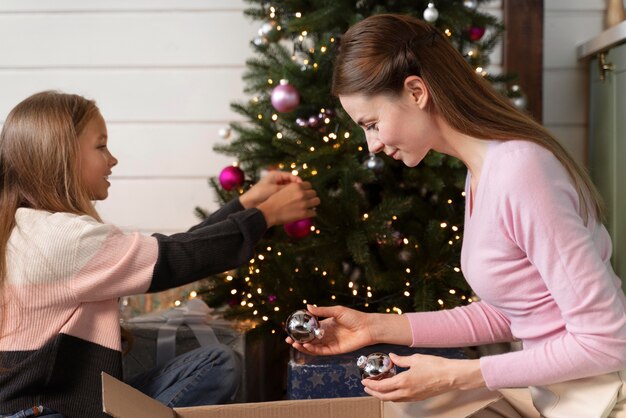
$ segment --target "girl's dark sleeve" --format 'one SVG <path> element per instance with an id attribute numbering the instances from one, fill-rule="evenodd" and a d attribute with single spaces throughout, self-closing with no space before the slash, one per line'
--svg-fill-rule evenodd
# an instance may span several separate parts
<path id="1" fill-rule="evenodd" d="M 197 229 L 206 226 L 211 225 L 224 220 L 231 214 L 244 210 L 244 208 L 241 204 L 239 198 L 234 198 L 219 209 L 211 214 L 204 220 L 198 224 L 190 228 L 187 232 L 192 232 Z"/>
<path id="2" fill-rule="evenodd" d="M 168 236 L 160 234 L 153 234 L 158 243 L 158 256 L 154 269 L 152 282 L 147 292 L 155 292 L 183 285 L 217 273 L 223 272 L 241 265 L 248 261 L 252 257 L 255 246 L 266 230 L 267 226 L 264 216 L 258 209 L 253 208 L 244 210 L 238 202 L 240 210 L 233 210 L 237 207 L 232 201 L 224 207 L 232 210 L 224 219 L 216 221 L 221 216 L 221 210 L 215 213 L 216 218 L 211 218 L 212 222 L 205 221 L 186 232 Z"/>

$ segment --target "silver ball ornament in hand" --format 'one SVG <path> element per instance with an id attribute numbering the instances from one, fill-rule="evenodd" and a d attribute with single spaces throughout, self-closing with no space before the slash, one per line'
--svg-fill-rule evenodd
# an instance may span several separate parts
<path id="1" fill-rule="evenodd" d="M 385 378 L 391 377 L 396 375 L 396 369 L 394 364 L 387 354 L 376 352 L 378 353 L 373 353 L 367 356 L 360 356 L 357 360 L 357 365 L 359 368 L 362 379 L 368 379 L 379 380 Z"/>
<path id="2" fill-rule="evenodd" d="M 316 316 L 306 310 L 297 310 L 288 317 L 285 324 L 285 330 L 292 339 L 300 343 L 306 343 L 311 341 L 316 338 L 320 339 L 323 335 L 323 331 Z"/>

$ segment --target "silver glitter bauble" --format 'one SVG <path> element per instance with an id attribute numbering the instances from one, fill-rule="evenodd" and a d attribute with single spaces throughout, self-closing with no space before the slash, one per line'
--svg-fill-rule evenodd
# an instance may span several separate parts
<path id="1" fill-rule="evenodd" d="M 439 17 L 439 13 L 437 9 L 435 8 L 434 3 L 428 3 L 428 7 L 424 10 L 423 14 L 424 20 L 431 23 L 435 22 L 438 18 Z"/>
<path id="2" fill-rule="evenodd" d="M 377 174 L 383 171 L 385 163 L 384 162 L 381 158 L 377 156 L 373 153 L 370 153 L 369 158 L 363 162 L 363 166 L 367 169 L 372 171 Z"/>
<path id="3" fill-rule="evenodd" d="M 357 360 L 357 365 L 359 368 L 362 379 L 368 379 L 379 380 L 385 378 L 391 377 L 396 375 L 396 367 L 387 354 L 377 352 L 366 356 L 360 356 Z"/>
<path id="4" fill-rule="evenodd" d="M 285 324 L 285 329 L 289 336 L 295 341 L 302 343 L 309 342 L 316 338 L 320 339 L 323 335 L 323 331 L 320 326 L 320 324 L 316 316 L 306 310 L 297 310 L 288 317 Z"/>

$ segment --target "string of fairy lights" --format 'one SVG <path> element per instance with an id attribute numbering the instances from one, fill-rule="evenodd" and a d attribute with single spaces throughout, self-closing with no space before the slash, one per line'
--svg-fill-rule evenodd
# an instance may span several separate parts
<path id="1" fill-rule="evenodd" d="M 246 267 L 223 275 L 224 283 L 230 286 L 230 295 L 240 297 L 240 307 L 250 310 L 253 317 L 258 319 L 259 323 L 270 321 L 270 315 L 283 311 L 281 302 L 271 290 L 257 284 L 256 277 L 262 276 L 265 263 L 283 256 L 283 252 L 278 246 L 259 249 Z M 312 271 L 301 271 L 301 267 L 295 266 L 292 271 L 296 275 L 319 276 L 330 284 L 331 291 L 330 298 L 333 302 L 340 297 L 351 297 L 365 307 L 375 304 L 381 304 L 398 296 L 411 297 L 413 290 L 414 272 L 409 266 L 403 269 L 404 276 L 398 279 L 404 281 L 404 288 L 398 293 L 377 297 L 377 291 L 370 285 L 362 285 L 358 279 L 347 281 L 345 288 L 335 288 L 339 281 L 331 276 L 328 271 L 318 266 L 313 266 Z M 292 35 L 293 49 L 292 60 L 301 66 L 301 71 L 317 71 L 321 64 L 315 61 L 315 56 L 325 56 L 336 42 L 336 37 L 330 37 L 327 42 L 317 46 L 313 45 L 307 30 L 302 30 Z M 348 129 L 340 130 L 340 124 L 334 121 L 332 111 L 325 107 L 320 107 L 318 123 L 330 129 L 334 125 L 334 129 L 319 130 L 319 145 L 308 145 L 308 153 L 315 153 L 322 147 L 330 147 L 334 150 L 338 150 L 355 135 Z M 266 46 L 270 42 L 284 38 L 285 28 L 278 20 L 288 18 L 276 5 L 266 5 L 268 19 L 259 30 L 259 35 L 252 40 L 252 44 L 258 47 Z M 305 141 L 290 128 L 294 121 L 282 116 L 280 112 L 265 113 L 260 110 L 256 115 L 257 120 L 272 123 L 275 141 L 291 141 L 294 145 L 302 146 Z M 330 170 L 333 166 L 316 167 L 304 162 L 292 161 L 279 164 L 277 168 L 289 171 L 293 174 L 308 177 L 315 177 L 323 170 Z M 449 234 L 448 246 L 458 245 L 462 242 L 460 226 L 441 221 L 439 228 Z M 402 237 L 399 242 L 399 250 L 419 251 L 420 245 L 409 237 Z M 466 303 L 471 303 L 473 297 L 451 287 L 448 293 Z M 267 109 L 266 103 L 268 98 L 260 94 L 251 98 L 250 103 L 262 109 Z M 478 48 L 471 48 L 463 53 L 470 63 L 479 56 Z M 269 90 L 287 81 L 268 77 L 267 83 Z M 392 303 L 383 309 L 389 313 L 403 314 L 402 309 Z M 323 235 L 322 231 L 313 224 L 310 228 L 310 240 Z M 431 19 L 424 19 L 432 22 L 433 12 L 437 12 L 433 3 L 429 3 L 428 8 L 424 12 L 424 18 L 429 12 Z M 489 74 L 481 65 L 474 67 L 477 74 L 485 77 Z M 361 213 L 360 222 L 371 222 L 371 213 Z M 450 39 L 456 34 L 451 28 L 445 28 L 441 31 Z M 448 266 L 454 274 L 462 274 L 459 266 Z M 289 14 L 295 19 L 300 19 L 304 16 L 301 11 Z M 443 299 L 438 299 L 437 303 L 442 309 L 447 306 Z M 198 292 L 194 290 L 189 293 L 188 298 L 198 297 Z M 357 151 L 366 154 L 367 150 L 362 146 L 358 146 Z M 316 302 L 302 298 L 302 305 Z M 397 220 L 398 216 L 394 215 L 389 219 L 390 224 Z M 176 300 L 173 306 L 180 306 L 184 301 Z M 306 125 L 307 121 L 296 121 L 301 126 Z M 237 189 L 241 195 L 245 190 L 241 187 Z M 454 204 L 453 199 L 448 199 L 447 204 Z M 465 193 L 461 191 L 461 197 L 465 199 Z M 294 289 L 290 286 L 289 293 L 293 293 Z M 476 7 L 467 3 L 465 7 Z M 283 312 L 285 317 L 291 312 Z M 233 166 L 239 165 L 234 161 Z"/>

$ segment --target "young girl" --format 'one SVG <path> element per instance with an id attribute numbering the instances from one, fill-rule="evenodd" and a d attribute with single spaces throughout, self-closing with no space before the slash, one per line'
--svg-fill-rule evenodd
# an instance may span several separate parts
<path id="1" fill-rule="evenodd" d="M 534 405 L 527 405 L 528 416 L 563 417 L 607 417 L 626 416 L 626 390 L 623 386 L 626 366 L 626 302 L 620 280 L 611 268 L 611 240 L 601 221 L 600 201 L 587 175 L 544 128 L 519 111 L 478 76 L 440 32 L 419 19 L 397 15 L 379 15 L 365 19 L 348 30 L 342 38 L 334 72 L 333 89 L 348 114 L 364 129 L 370 152 L 382 152 L 408 166 L 416 166 L 431 149 L 458 158 L 468 167 L 464 234 L 461 261 L 464 275 L 481 301 L 451 310 L 396 315 L 363 313 L 343 307 L 310 307 L 311 312 L 324 317 L 325 338 L 304 345 L 288 340 L 296 349 L 313 354 L 343 353 L 374 343 L 395 343 L 421 347 L 464 346 L 519 340 L 523 343 L 523 350 L 471 360 L 454 360 L 422 355 L 403 357 L 391 355 L 395 363 L 410 370 L 384 380 L 364 380 L 365 392 L 384 400 L 403 401 L 424 399 L 454 389 L 488 388 L 493 389 L 529 387 Z M 518 416 L 524 407 L 516 405 L 517 412 L 501 402 L 499 416 Z"/>
<path id="2" fill-rule="evenodd" d="M 15 107 L 6 119 L 0 138 L 0 415 L 13 413 L 16 417 L 58 413 L 55 417 L 102 417 L 100 374 L 104 372 L 122 378 L 118 297 L 159 291 L 192 282 L 208 275 L 234 268 L 250 259 L 255 244 L 269 227 L 315 215 L 314 208 L 320 201 L 310 184 L 286 173 L 273 171 L 248 191 L 187 232 L 171 235 L 143 236 L 137 233 L 124 233 L 114 226 L 102 222 L 91 201 L 106 199 L 110 185 L 108 178 L 117 162 L 108 149 L 106 125 L 95 103 L 80 96 L 53 92 L 42 92 L 29 97 Z M 172 407 L 229 401 L 238 388 L 238 364 L 232 352 L 225 347 L 217 346 L 188 353 L 136 382 L 140 389 Z"/>

